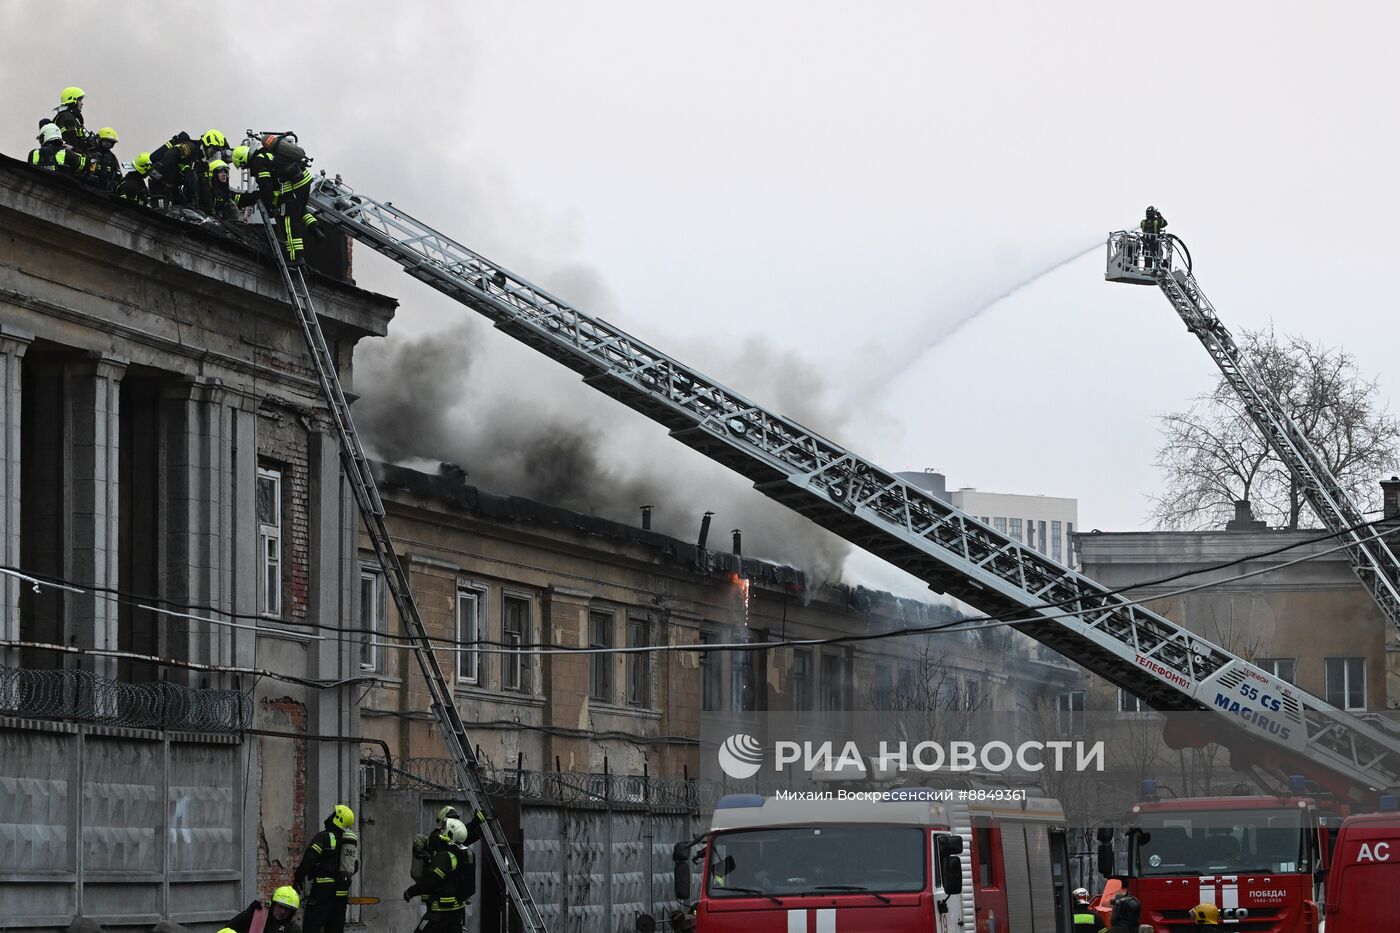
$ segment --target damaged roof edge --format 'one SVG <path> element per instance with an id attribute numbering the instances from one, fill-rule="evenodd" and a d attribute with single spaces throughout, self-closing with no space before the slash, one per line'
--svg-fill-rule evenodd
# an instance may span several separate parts
<path id="1" fill-rule="evenodd" d="M 663 562 L 675 564 L 695 572 L 716 575 L 738 574 L 754 583 L 776 589 L 807 590 L 805 575 L 796 567 L 709 549 L 702 551 L 695 545 L 657 532 L 520 497 L 489 492 L 466 483 L 462 473 L 450 471 L 436 474 L 371 460 L 370 467 L 381 488 L 400 490 L 420 497 L 437 500 L 493 521 L 545 524 L 653 549 Z M 919 624 L 960 619 L 964 615 L 952 606 L 900 597 L 886 591 L 844 584 L 829 584 L 811 594 L 858 612 L 880 611 Z"/>

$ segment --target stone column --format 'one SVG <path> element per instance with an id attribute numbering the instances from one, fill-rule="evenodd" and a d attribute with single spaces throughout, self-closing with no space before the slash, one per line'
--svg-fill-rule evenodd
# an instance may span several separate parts
<path id="1" fill-rule="evenodd" d="M 226 588 L 225 566 L 230 552 L 226 509 L 232 471 L 232 412 L 224 407 L 225 392 L 217 382 L 197 379 L 161 388 L 162 439 L 165 479 L 163 492 L 164 524 L 164 595 L 175 604 L 189 604 L 212 607 L 216 619 L 231 611 L 231 595 Z M 164 624 L 166 653 L 169 657 L 203 663 L 228 663 L 232 656 L 232 629 L 227 626 L 172 618 Z M 205 675 L 195 673 L 191 679 L 205 679 Z"/>
<path id="2" fill-rule="evenodd" d="M 22 358 L 32 339 L 31 335 L 19 333 L 0 325 L 0 563 L 13 567 L 21 567 L 20 507 L 21 499 L 21 415 L 22 391 L 21 374 Z M 20 639 L 19 612 L 20 580 L 0 574 L 0 640 L 15 641 Z M 0 666 L 19 666 L 19 650 L 0 647 Z"/>
<path id="3" fill-rule="evenodd" d="M 68 578 L 97 587 L 118 587 L 119 404 L 120 383 L 126 367 L 125 359 L 95 355 L 64 364 L 67 434 L 65 448 L 65 482 L 68 489 Z M 117 603 L 94 593 L 72 594 L 68 607 L 67 632 L 69 643 L 82 647 L 110 650 L 118 649 Z M 116 659 L 93 655 L 80 666 L 103 677 L 116 677 Z"/>
<path id="4" fill-rule="evenodd" d="M 308 656 L 313 659 L 309 676 L 324 681 L 342 681 L 358 675 L 358 664 L 350 665 L 351 657 L 358 657 L 357 643 L 352 634 L 335 632 L 333 628 L 347 625 L 349 595 L 345 569 L 344 501 L 338 438 L 320 427 L 308 433 L 309 508 L 308 621 L 332 627 L 311 632 L 323 640 L 309 642 Z M 309 826 L 319 822 L 338 803 L 350 803 L 355 795 L 358 772 L 358 748 L 338 743 L 319 742 L 308 745 L 307 801 Z M 311 691 L 308 730 L 323 735 L 353 735 L 353 709 L 361 687 L 350 685 Z"/>

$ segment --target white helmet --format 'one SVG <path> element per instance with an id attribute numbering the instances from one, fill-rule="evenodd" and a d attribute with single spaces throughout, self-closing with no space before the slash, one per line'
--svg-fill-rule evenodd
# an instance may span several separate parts
<path id="1" fill-rule="evenodd" d="M 1089 892 L 1086 888 L 1080 887 L 1073 890 L 1072 895 L 1077 902 L 1084 903 L 1088 903 L 1089 899 Z"/>
<path id="2" fill-rule="evenodd" d="M 62 130 L 54 123 L 50 122 L 44 124 L 37 138 L 42 145 L 62 138 Z"/>
<path id="3" fill-rule="evenodd" d="M 468 837 L 468 831 L 464 823 L 457 819 L 449 818 L 444 821 L 442 835 L 446 837 L 452 842 L 460 845 L 465 843 Z"/>

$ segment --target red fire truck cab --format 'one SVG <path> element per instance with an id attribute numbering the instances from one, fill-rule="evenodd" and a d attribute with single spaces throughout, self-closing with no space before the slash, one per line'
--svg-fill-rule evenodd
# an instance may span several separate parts
<path id="1" fill-rule="evenodd" d="M 1390 889 L 1392 885 L 1400 885 L 1400 813 L 1392 809 L 1384 812 L 1349 817 L 1342 824 L 1335 841 L 1333 859 L 1326 889 L 1325 933 L 1373 933 L 1400 929 L 1400 891 Z"/>

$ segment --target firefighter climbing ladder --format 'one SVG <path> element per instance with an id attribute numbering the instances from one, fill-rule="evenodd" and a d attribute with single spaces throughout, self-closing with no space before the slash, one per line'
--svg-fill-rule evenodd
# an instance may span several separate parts
<path id="1" fill-rule="evenodd" d="M 1367 521 L 1307 437 L 1244 356 L 1194 278 L 1187 255 L 1186 268 L 1174 267 L 1178 240 L 1162 236 L 1153 247 L 1140 232 L 1118 231 L 1109 236 L 1107 281 L 1158 286 L 1187 327 L 1199 339 L 1243 403 L 1251 419 L 1293 475 L 1307 501 L 1329 531 L 1342 540 L 1355 573 L 1390 622 L 1400 632 L 1400 561 L 1389 543 L 1363 524 Z"/>
<path id="2" fill-rule="evenodd" d="M 757 489 L 825 527 L 984 612 L 1014 618 L 1016 628 L 1163 710 L 1208 711 L 1219 723 L 1266 742 L 1293 768 L 1320 779 L 1350 799 L 1374 801 L 1378 792 L 1400 784 L 1400 743 L 1373 726 L 1285 683 L 1214 644 L 1036 552 L 797 423 L 769 411 L 612 326 L 569 305 L 390 205 L 356 193 L 339 179 L 322 177 L 314 183 L 309 202 L 318 217 L 399 263 L 406 272 L 487 317 L 499 329 L 580 373 L 587 384 L 669 427 L 672 436 L 753 480 Z M 1262 691 L 1278 708 L 1256 702 Z"/>
<path id="3" fill-rule="evenodd" d="M 487 819 L 480 825 L 483 841 L 527 933 L 544 933 L 547 929 L 498 821 L 493 817 L 479 776 L 478 763 L 409 586 L 409 580 L 397 556 L 384 521 L 384 508 L 341 387 L 334 360 L 324 338 L 301 267 L 288 266 L 271 219 L 263 218 L 272 251 L 277 259 L 288 295 L 295 309 L 314 369 L 336 425 L 342 461 L 368 535 L 395 602 L 396 609 L 411 637 L 449 753 L 455 764 L 460 785 Z"/>

